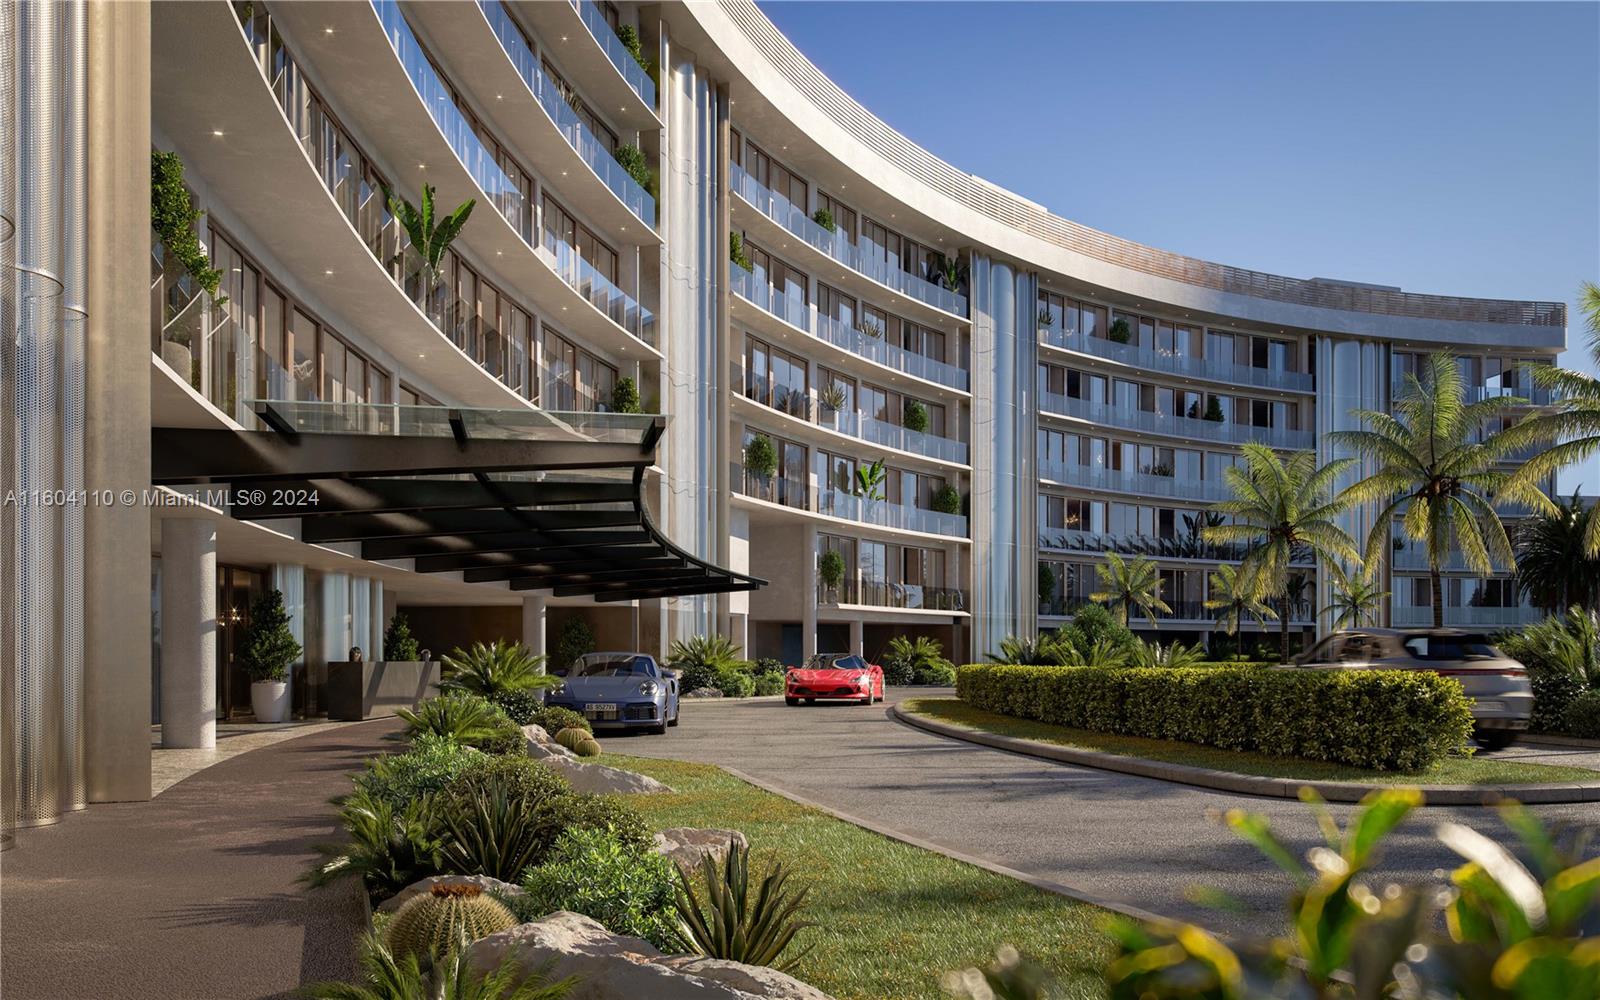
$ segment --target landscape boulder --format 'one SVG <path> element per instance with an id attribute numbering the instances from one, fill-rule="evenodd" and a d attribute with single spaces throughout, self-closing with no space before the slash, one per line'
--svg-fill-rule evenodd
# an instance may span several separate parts
<path id="1" fill-rule="evenodd" d="M 542 759 L 542 763 L 566 777 L 575 791 L 596 794 L 651 794 L 673 791 L 670 787 L 648 776 L 599 764 L 584 764 L 565 757 L 549 756 Z"/>
<path id="2" fill-rule="evenodd" d="M 531 724 L 521 728 L 528 741 L 527 750 L 529 756 L 538 759 L 550 757 L 564 757 L 570 759 L 575 757 L 571 750 L 558 744 L 550 734 L 539 724 Z"/>
<path id="3" fill-rule="evenodd" d="M 567 1000 L 806 1000 L 829 1000 L 825 994 L 776 970 L 693 956 L 665 956 L 645 940 L 613 934 L 589 917 L 561 910 L 538 920 L 478 940 L 469 947 L 469 961 L 474 969 L 484 973 L 511 959 L 526 973 L 552 961 L 551 979 L 577 976 L 579 981 Z"/>
<path id="4" fill-rule="evenodd" d="M 732 843 L 748 850 L 748 840 L 741 831 L 726 829 L 675 827 L 662 830 L 654 834 L 654 848 L 656 852 L 668 858 L 681 868 L 692 869 L 697 868 L 705 857 L 710 856 L 719 864 L 724 860 Z"/>

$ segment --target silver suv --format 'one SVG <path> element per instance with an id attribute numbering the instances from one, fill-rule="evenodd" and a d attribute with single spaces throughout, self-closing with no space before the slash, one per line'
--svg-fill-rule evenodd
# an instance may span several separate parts
<path id="1" fill-rule="evenodd" d="M 1473 703 L 1476 741 L 1486 750 L 1499 750 L 1511 745 L 1528 726 L 1534 700 L 1525 667 L 1499 650 L 1485 634 L 1453 629 L 1366 629 L 1333 632 L 1295 660 L 1293 667 L 1313 669 L 1368 669 L 1427 670 L 1458 680 Z"/>

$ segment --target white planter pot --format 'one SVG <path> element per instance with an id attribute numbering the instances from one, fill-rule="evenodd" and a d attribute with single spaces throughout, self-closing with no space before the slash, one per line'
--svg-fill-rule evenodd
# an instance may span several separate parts
<path id="1" fill-rule="evenodd" d="M 276 723 L 288 721 L 290 712 L 289 686 L 287 681 L 262 681 L 251 683 L 251 704 L 256 721 L 264 723 Z"/>

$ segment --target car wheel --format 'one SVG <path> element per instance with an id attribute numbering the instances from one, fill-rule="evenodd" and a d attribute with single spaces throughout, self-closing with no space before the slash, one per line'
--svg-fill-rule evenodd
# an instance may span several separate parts
<path id="1" fill-rule="evenodd" d="M 1474 738 L 1482 749 L 1492 752 L 1506 749 L 1515 742 L 1519 734 L 1512 730 L 1491 730 L 1475 732 Z"/>
<path id="2" fill-rule="evenodd" d="M 795 706 L 799 704 L 800 700 L 799 698 L 786 696 L 784 700 L 787 706 Z"/>
<path id="3" fill-rule="evenodd" d="M 667 726 L 671 727 L 675 727 L 679 725 L 681 713 L 681 706 L 677 706 L 676 709 L 677 709 L 667 723 Z"/>

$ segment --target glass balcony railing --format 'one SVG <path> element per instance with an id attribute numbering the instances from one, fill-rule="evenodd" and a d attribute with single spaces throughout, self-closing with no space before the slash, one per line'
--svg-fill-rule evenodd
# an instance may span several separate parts
<path id="1" fill-rule="evenodd" d="M 1493 398 L 1517 398 L 1529 405 L 1538 406 L 1549 406 L 1560 401 L 1560 396 L 1555 390 L 1537 386 L 1516 387 L 1479 385 L 1465 387 L 1463 401 L 1469 404 Z M 1404 380 L 1396 379 L 1391 384 L 1391 398 L 1396 399 L 1411 391 L 1409 386 Z"/>
<path id="2" fill-rule="evenodd" d="M 813 485 L 809 479 L 791 478 L 775 475 L 762 477 L 748 471 L 736 462 L 730 465 L 730 480 L 733 490 L 744 496 L 859 523 L 959 538 L 967 537 L 968 519 L 964 516 L 882 501 L 868 501 L 845 490 Z"/>
<path id="3" fill-rule="evenodd" d="M 652 423 L 663 418 L 657 415 L 592 412 L 566 412 L 543 409 L 519 408 L 511 409 L 354 402 L 272 401 L 274 409 L 297 431 L 308 433 L 355 433 L 433 437 L 454 437 L 458 418 L 473 440 L 568 441 L 625 443 L 641 441 Z M 513 473 L 493 473 L 495 477 L 509 476 Z"/>
<path id="4" fill-rule="evenodd" d="M 814 307 L 800 297 L 783 294 L 751 272 L 730 262 L 730 283 L 733 293 L 799 329 L 842 349 L 900 372 L 967 392 L 970 383 L 968 373 L 959 367 L 935 360 L 888 343 L 881 336 L 874 336 L 832 317 L 817 314 Z"/>
<path id="5" fill-rule="evenodd" d="M 1217 501 L 1231 499 L 1233 495 L 1223 481 L 1137 472 L 1117 471 L 1103 468 L 1041 461 L 1038 466 L 1039 478 L 1053 483 L 1101 490 L 1134 493 L 1192 501 Z"/>
<path id="6" fill-rule="evenodd" d="M 840 234 L 828 230 L 817 223 L 800 207 L 767 188 L 737 164 L 730 164 L 730 183 L 732 190 L 764 215 L 792 234 L 846 267 L 892 289 L 942 311 L 965 318 L 969 315 L 967 297 L 904 270 L 882 250 L 869 242 L 861 248 Z"/>
<path id="7" fill-rule="evenodd" d="M 1170 611 L 1157 611 L 1154 617 L 1155 622 L 1214 622 L 1217 613 L 1205 607 L 1204 600 L 1180 600 L 1164 599 Z M 1055 596 L 1040 601 L 1040 614 L 1050 616 L 1071 616 L 1083 607 L 1095 603 L 1083 596 Z M 1306 600 L 1290 602 L 1290 622 L 1309 624 L 1315 619 L 1312 603 Z M 1152 621 L 1149 617 L 1135 609 L 1131 615 L 1133 626 L 1138 627 L 1139 623 Z M 1280 613 L 1285 603 L 1280 599 L 1270 599 L 1264 602 Z M 1268 618 L 1266 623 L 1269 630 L 1277 626 L 1277 620 Z"/>
<path id="8" fill-rule="evenodd" d="M 957 588 L 935 587 L 868 579 L 851 579 L 842 581 L 836 586 L 829 586 L 819 581 L 817 587 L 817 600 L 819 605 L 860 605 L 885 608 L 965 612 L 967 608 L 967 595 L 965 590 Z"/>
<path id="9" fill-rule="evenodd" d="M 600 45 L 610 61 L 628 84 L 648 107 L 655 109 L 657 102 L 657 89 L 654 81 L 623 44 L 596 3 L 591 0 L 572 0 L 590 33 Z"/>
<path id="10" fill-rule="evenodd" d="M 1310 391 L 1314 389 L 1314 377 L 1308 373 L 1276 370 L 1170 353 L 1134 344 L 1123 344 L 1107 339 L 1064 330 L 1060 315 L 1055 314 L 1050 324 L 1038 324 L 1040 341 L 1056 347 L 1099 357 L 1149 371 L 1234 384 L 1286 390 Z"/>
<path id="11" fill-rule="evenodd" d="M 1040 408 L 1046 412 L 1083 419 L 1111 428 L 1134 430 L 1198 440 L 1236 443 L 1259 442 L 1274 448 L 1289 450 L 1301 450 L 1313 447 L 1313 434 L 1309 431 L 1254 426 L 1169 415 L 1075 398 L 1047 392 L 1039 392 Z"/>
<path id="12" fill-rule="evenodd" d="M 1445 606 L 1443 617 L 1445 626 L 1506 627 L 1530 624 L 1542 619 L 1544 615 L 1539 609 L 1528 607 L 1471 607 Z M 1430 626 L 1434 623 L 1431 606 L 1421 607 L 1396 605 L 1391 608 L 1391 623 L 1397 627 Z"/>
<path id="13" fill-rule="evenodd" d="M 577 114 L 542 68 L 540 61 L 530 47 L 522 31 L 499 0 L 479 0 L 479 6 L 506 54 L 526 86 L 552 120 L 566 141 L 613 194 L 644 224 L 654 228 L 656 216 L 655 200 L 622 166 Z"/>
<path id="14" fill-rule="evenodd" d="M 1116 534 L 1057 527 L 1040 524 L 1038 528 L 1039 547 L 1058 552 L 1098 555 L 1107 552 L 1116 552 L 1122 555 L 1142 555 L 1154 558 L 1240 561 L 1249 552 L 1250 546 L 1243 543 L 1216 543 L 1207 541 L 1196 532 L 1189 531 L 1169 536 L 1134 534 Z M 1310 566 L 1316 564 L 1309 548 L 1297 547 L 1291 555 L 1291 564 Z"/>
<path id="15" fill-rule="evenodd" d="M 560 276 L 562 280 L 619 326 L 651 346 L 657 347 L 656 321 L 653 312 L 641 305 L 602 274 L 573 247 L 565 242 L 548 240 L 545 245 L 537 248 L 536 253 Z"/>
<path id="16" fill-rule="evenodd" d="M 501 215 L 505 217 L 526 241 L 532 241 L 531 212 L 524 193 L 497 163 L 494 153 L 483 144 L 466 117 L 455 104 L 452 92 L 439 77 L 406 21 L 396 0 L 371 0 L 397 58 L 439 130 L 462 164 Z"/>

